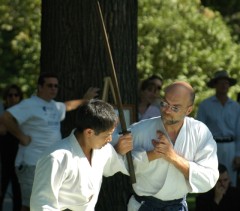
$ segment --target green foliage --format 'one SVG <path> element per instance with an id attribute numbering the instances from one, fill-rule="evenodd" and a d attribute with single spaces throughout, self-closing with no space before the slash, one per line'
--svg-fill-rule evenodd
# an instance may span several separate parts
<path id="1" fill-rule="evenodd" d="M 11 83 L 15 83 L 21 86 L 24 92 L 28 95 L 32 93 L 34 88 L 36 85 L 36 76 L 39 72 L 40 44 L 40 15 L 41 9 L 40 0 L 26 0 L 22 1 L 18 0 L 1 0 L 3 1 L 0 6 L 0 65 L 0 74 L 1 78 L 0 89 Z"/>
<path id="2" fill-rule="evenodd" d="M 223 0 L 201 0 L 202 4 L 207 7 L 211 8 L 211 9 L 219 11 L 223 16 L 225 21 L 229 27 L 230 27 L 232 36 L 236 39 L 239 44 L 240 42 L 240 7 L 239 0 L 227 0 L 229 1 Z"/>
<path id="3" fill-rule="evenodd" d="M 239 44 L 235 41 L 239 30 L 235 30 L 234 36 L 231 36 L 231 32 L 219 12 L 213 11 L 201 5 L 199 0 L 138 0 L 138 12 L 139 16 L 138 23 L 138 61 L 137 65 L 140 78 L 142 79 L 153 73 L 161 73 L 165 80 L 165 85 L 174 80 L 187 80 L 195 87 L 197 94 L 197 103 L 204 98 L 208 97 L 214 91 L 208 89 L 205 84 L 212 75 L 214 71 L 220 68 L 226 68 L 232 77 L 239 78 L 240 74 L 240 65 L 239 61 L 240 53 L 240 49 Z M 39 69 L 40 47 L 40 30 L 41 0 L 2 0 L 0 7 L 0 74 L 1 78 L 0 89 L 10 83 L 16 83 L 20 85 L 28 96 L 30 95 L 35 87 L 35 82 Z M 234 15 L 235 19 L 231 18 L 232 22 L 228 21 L 228 24 L 233 24 L 233 28 L 239 27 L 237 14 Z M 236 93 L 240 91 L 240 86 L 238 85 L 231 89 L 230 96 L 236 98 Z"/>
<path id="4" fill-rule="evenodd" d="M 139 0 L 139 16 L 138 25 L 139 29 L 138 40 L 139 51 L 138 56 L 138 68 L 140 77 L 143 78 L 153 73 L 162 73 L 166 84 L 173 80 L 186 80 L 192 84 L 197 93 L 197 102 L 213 93 L 206 87 L 206 83 L 216 70 L 222 68 L 229 70 L 230 75 L 238 79 L 240 75 L 240 65 L 239 61 L 240 57 L 240 47 L 233 39 L 229 29 L 219 13 L 210 10 L 200 5 L 198 1 L 186 0 Z M 236 95 L 236 91 L 240 91 L 240 86 L 235 86 L 230 95 Z"/>

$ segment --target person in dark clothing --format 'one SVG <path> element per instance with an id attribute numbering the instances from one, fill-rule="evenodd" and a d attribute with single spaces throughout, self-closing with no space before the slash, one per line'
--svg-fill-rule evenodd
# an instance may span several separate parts
<path id="1" fill-rule="evenodd" d="M 227 168 L 222 164 L 219 164 L 219 170 L 220 176 L 214 188 L 209 191 L 208 192 L 197 195 L 196 200 L 196 211 L 230 211 L 228 210 L 235 211 L 239 211 L 240 209 L 240 191 L 236 187 L 232 187 L 231 184 L 230 178 L 228 174 Z"/>
<path id="2" fill-rule="evenodd" d="M 11 183 L 12 190 L 13 210 L 13 211 L 17 211 L 21 210 L 21 194 L 20 187 L 17 176 L 15 172 L 15 164 L 14 166 L 16 156 L 18 149 L 19 140 L 14 136 L 7 132 L 3 126 L 1 126 L 0 139 L 0 148 L 1 170 L 1 183 L 0 206 L 0 210 L 4 209 L 3 208 L 3 203 L 9 184 Z M 4 105 L 4 109 L 6 109 L 14 105 L 15 105 L 21 101 L 23 97 L 23 94 L 21 90 L 17 85 L 13 84 L 9 86 L 8 86 L 3 94 Z"/>

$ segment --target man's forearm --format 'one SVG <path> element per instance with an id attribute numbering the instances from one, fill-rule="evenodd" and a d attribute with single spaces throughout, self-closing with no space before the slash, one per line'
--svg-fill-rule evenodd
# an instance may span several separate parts
<path id="1" fill-rule="evenodd" d="M 26 145 L 30 142 L 26 140 L 26 136 L 21 130 L 15 118 L 7 111 L 3 113 L 3 114 L 0 118 L 0 122 L 6 127 L 7 131 L 14 135 L 18 140 L 19 138 L 20 144 L 25 145 Z"/>
<path id="2" fill-rule="evenodd" d="M 189 179 L 189 162 L 187 160 L 176 154 L 176 156 L 172 159 L 167 161 L 171 162 L 176 168 L 177 168 L 181 171 L 186 179 Z M 153 161 L 153 160 L 161 158 L 160 154 L 156 153 L 153 149 L 152 151 L 148 151 L 147 153 L 148 159 L 149 161 Z"/>
<path id="3" fill-rule="evenodd" d="M 179 156 L 175 156 L 175 159 L 172 160 L 172 164 L 181 171 L 186 179 L 189 179 L 189 161 L 182 157 L 178 155 Z"/>
<path id="4" fill-rule="evenodd" d="M 66 107 L 66 111 L 71 111 L 77 109 L 78 107 L 86 102 L 87 102 L 87 100 L 81 99 L 77 100 L 73 100 L 64 102 L 64 103 Z"/>

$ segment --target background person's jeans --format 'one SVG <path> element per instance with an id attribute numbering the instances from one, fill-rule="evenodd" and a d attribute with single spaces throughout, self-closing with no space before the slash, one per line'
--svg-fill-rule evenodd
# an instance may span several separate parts
<path id="1" fill-rule="evenodd" d="M 15 168 L 18 179 L 20 185 L 22 198 L 22 205 L 29 207 L 30 207 L 30 198 L 33 184 L 35 169 L 37 167 L 33 166 L 27 165 L 22 165 Z"/>

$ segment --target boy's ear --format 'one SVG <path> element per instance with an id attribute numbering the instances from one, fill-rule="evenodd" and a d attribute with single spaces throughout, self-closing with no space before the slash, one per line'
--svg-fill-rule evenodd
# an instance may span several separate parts
<path id="1" fill-rule="evenodd" d="M 90 137 L 96 133 L 93 132 L 95 131 L 89 128 L 88 128 L 83 131 L 83 132 L 86 137 Z"/>

